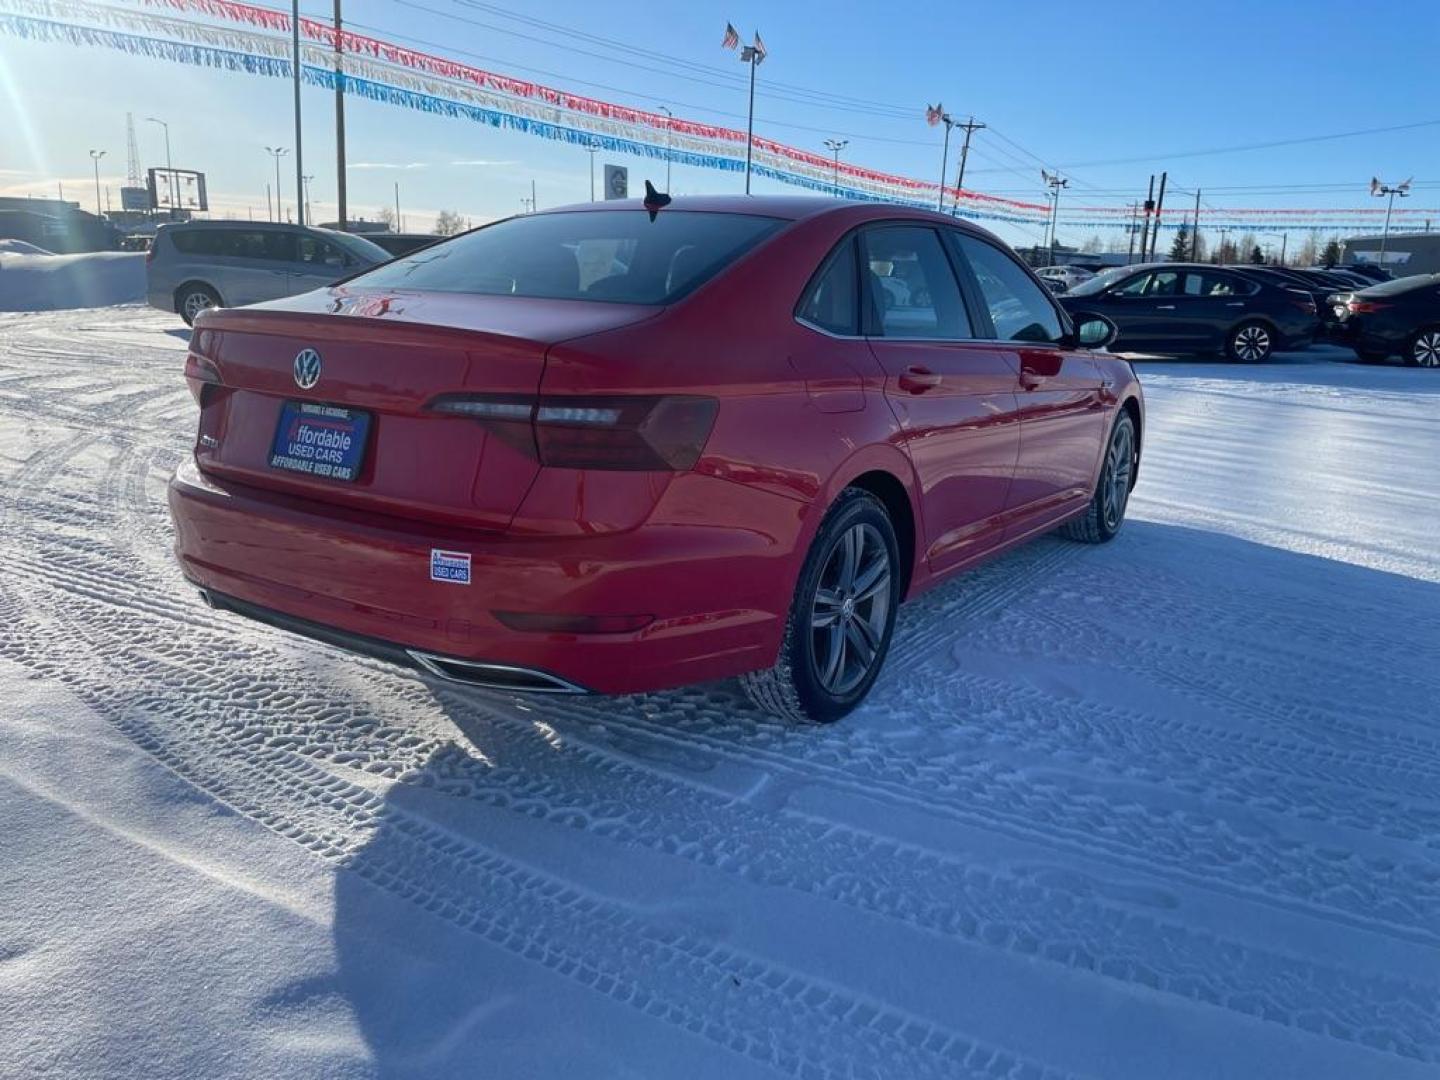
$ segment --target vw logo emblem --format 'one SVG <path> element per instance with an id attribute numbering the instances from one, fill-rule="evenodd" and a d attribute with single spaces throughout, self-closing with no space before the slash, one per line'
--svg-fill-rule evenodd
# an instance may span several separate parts
<path id="1" fill-rule="evenodd" d="M 295 384 L 300 388 L 307 390 L 313 388 L 319 381 L 322 366 L 320 354 L 314 348 L 305 348 L 296 355 L 293 365 L 293 376 Z"/>

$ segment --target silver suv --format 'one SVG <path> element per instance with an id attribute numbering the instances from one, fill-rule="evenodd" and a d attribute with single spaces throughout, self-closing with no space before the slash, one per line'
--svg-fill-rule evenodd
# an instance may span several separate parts
<path id="1" fill-rule="evenodd" d="M 206 307 L 241 306 L 309 291 L 391 258 L 383 248 L 354 234 L 279 223 L 211 221 L 163 225 L 146 255 L 147 299 L 151 306 L 180 314 L 188 325 Z"/>

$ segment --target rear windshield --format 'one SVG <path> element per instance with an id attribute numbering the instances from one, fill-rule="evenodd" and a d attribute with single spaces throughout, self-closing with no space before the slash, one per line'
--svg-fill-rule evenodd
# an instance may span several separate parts
<path id="1" fill-rule="evenodd" d="M 785 223 L 781 220 L 757 216 L 661 210 L 652 221 L 648 212 L 611 210 L 526 215 L 508 219 L 396 260 L 352 280 L 352 285 L 541 298 L 592 300 L 645 305 L 668 304 L 691 292 Z"/>

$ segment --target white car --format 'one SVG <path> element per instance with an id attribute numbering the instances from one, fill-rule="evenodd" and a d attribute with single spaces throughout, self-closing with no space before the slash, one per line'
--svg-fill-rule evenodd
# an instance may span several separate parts
<path id="1" fill-rule="evenodd" d="M 1054 282 L 1062 287 L 1056 291 L 1066 291 L 1090 279 L 1095 276 L 1092 271 L 1078 267 L 1069 265 L 1044 267 L 1037 271 L 1038 276 L 1048 285 Z"/>

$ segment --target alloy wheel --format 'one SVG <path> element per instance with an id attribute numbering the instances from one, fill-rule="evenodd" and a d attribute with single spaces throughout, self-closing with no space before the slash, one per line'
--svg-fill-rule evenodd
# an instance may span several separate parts
<path id="1" fill-rule="evenodd" d="M 1107 454 L 1103 483 L 1102 504 L 1106 528 L 1112 531 L 1118 528 L 1124 514 L 1128 500 L 1134 463 L 1133 444 L 1133 430 L 1129 424 L 1121 424 L 1116 430 Z"/>
<path id="2" fill-rule="evenodd" d="M 1237 333 L 1234 340 L 1234 351 L 1236 356 L 1247 363 L 1264 359 L 1269 354 L 1271 346 L 1269 334 L 1263 327 L 1253 325 L 1242 327 Z"/>
<path id="3" fill-rule="evenodd" d="M 858 523 L 841 534 L 826 559 L 812 605 L 810 619 L 816 675 L 824 690 L 841 697 L 859 685 L 875 665 L 886 629 L 891 601 L 891 570 L 889 552 L 880 532 L 870 523 Z"/>
<path id="4" fill-rule="evenodd" d="M 1440 331 L 1431 330 L 1423 333 L 1418 336 L 1412 348 L 1412 357 L 1417 365 L 1431 368 L 1440 367 Z"/>
<path id="5" fill-rule="evenodd" d="M 183 302 L 184 313 L 191 322 L 202 312 L 214 306 L 212 298 L 207 294 L 200 291 L 187 293 Z"/>

